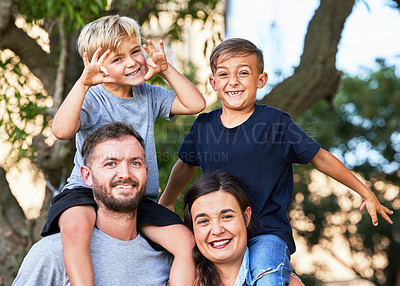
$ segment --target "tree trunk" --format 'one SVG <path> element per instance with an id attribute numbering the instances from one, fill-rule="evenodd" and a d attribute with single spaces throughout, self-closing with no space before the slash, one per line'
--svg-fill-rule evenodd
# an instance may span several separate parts
<path id="1" fill-rule="evenodd" d="M 260 101 L 261 103 L 279 108 L 290 114 L 294 118 L 299 116 L 321 99 L 331 100 L 338 88 L 341 76 L 341 72 L 337 70 L 335 65 L 336 59 L 337 47 L 340 40 L 345 21 L 350 14 L 356 0 L 321 0 L 320 5 L 309 24 L 300 64 L 295 70 L 294 74 L 275 87 L 271 92 Z"/>

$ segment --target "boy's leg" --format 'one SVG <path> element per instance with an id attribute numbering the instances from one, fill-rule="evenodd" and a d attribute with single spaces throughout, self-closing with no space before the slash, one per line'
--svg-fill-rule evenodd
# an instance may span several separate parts
<path id="1" fill-rule="evenodd" d="M 72 285 L 94 285 L 94 273 L 90 253 L 90 241 L 96 219 L 96 211 L 92 206 L 86 205 L 82 205 L 69 208 L 60 216 L 59 223 L 61 235 L 63 254 L 65 268 L 69 279 Z"/>
<path id="2" fill-rule="evenodd" d="M 260 235 L 249 239 L 248 246 L 250 254 L 250 268 L 254 285 L 259 286 L 281 286 L 288 285 L 291 271 L 290 260 L 290 252 L 286 244 L 282 239 L 275 235 Z"/>
<path id="3" fill-rule="evenodd" d="M 52 204 L 49 211 L 48 219 L 42 232 L 43 237 L 61 231 L 61 235 L 63 250 L 64 262 L 69 279 L 72 285 L 94 285 L 94 280 L 93 269 L 91 261 L 89 248 L 92 231 L 95 224 L 96 216 L 95 208 L 96 204 L 93 198 L 92 190 L 87 188 L 79 188 L 81 189 L 66 190 L 52 199 Z"/>
<path id="4" fill-rule="evenodd" d="M 193 285 L 195 274 L 195 268 L 192 253 L 193 248 L 195 244 L 193 234 L 183 223 L 179 216 L 165 207 L 158 204 L 144 197 L 138 208 L 138 225 L 143 234 L 152 241 L 160 245 L 169 252 L 174 255 L 174 258 L 170 273 L 170 286 L 183 285 L 181 286 Z"/>

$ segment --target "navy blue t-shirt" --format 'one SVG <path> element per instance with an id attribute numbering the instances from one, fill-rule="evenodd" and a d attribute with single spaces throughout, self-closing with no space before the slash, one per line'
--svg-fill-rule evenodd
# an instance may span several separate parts
<path id="1" fill-rule="evenodd" d="M 200 114 L 192 126 L 180 148 L 178 155 L 183 162 L 189 165 L 200 166 L 203 172 L 218 170 L 224 170 L 241 179 L 245 186 L 252 204 L 253 212 L 253 219 L 255 223 L 254 235 L 267 234 L 274 234 L 285 240 L 292 254 L 295 250 L 295 246 L 292 234 L 292 230 L 287 215 L 287 210 L 292 200 L 293 192 L 293 180 L 292 163 L 308 164 L 319 151 L 320 145 L 301 130 L 292 120 L 289 115 L 277 109 L 262 105 L 256 105 L 253 114 L 242 124 L 233 128 L 225 128 L 220 119 L 222 109 L 218 109 L 208 113 Z"/>

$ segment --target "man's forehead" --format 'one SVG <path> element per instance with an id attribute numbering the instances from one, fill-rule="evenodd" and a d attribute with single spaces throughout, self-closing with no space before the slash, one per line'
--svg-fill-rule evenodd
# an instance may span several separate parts
<path id="1" fill-rule="evenodd" d="M 108 157 L 112 155 L 125 156 L 144 156 L 144 151 L 137 139 L 131 136 L 120 139 L 115 139 L 107 140 L 98 144 L 95 148 L 95 155 L 102 157 Z"/>

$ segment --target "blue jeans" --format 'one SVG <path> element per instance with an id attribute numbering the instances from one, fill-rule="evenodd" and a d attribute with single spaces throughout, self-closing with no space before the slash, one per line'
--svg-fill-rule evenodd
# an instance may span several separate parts
<path id="1" fill-rule="evenodd" d="M 290 252 L 286 243 L 278 236 L 269 234 L 264 234 L 251 238 L 248 242 L 248 246 L 250 254 L 250 269 L 253 280 L 251 285 L 262 286 L 281 286 L 288 285 L 291 271 L 290 260 Z"/>

